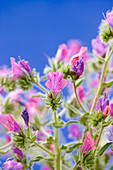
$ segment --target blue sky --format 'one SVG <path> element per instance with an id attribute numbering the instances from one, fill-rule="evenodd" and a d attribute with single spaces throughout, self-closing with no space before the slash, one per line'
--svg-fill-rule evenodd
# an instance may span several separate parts
<path id="1" fill-rule="evenodd" d="M 45 53 L 51 57 L 55 55 L 58 45 L 62 43 L 66 43 L 70 39 L 78 39 L 82 40 L 84 45 L 88 46 L 89 50 L 91 50 L 91 39 L 96 37 L 98 31 L 98 27 L 100 22 L 103 17 L 102 12 L 106 12 L 108 10 L 112 8 L 112 0 L 97 0 L 93 1 L 89 0 L 64 0 L 60 1 L 50 0 L 0 0 L 0 65 L 6 64 L 10 66 L 10 57 L 15 57 L 17 61 L 19 55 L 22 58 L 24 58 L 29 61 L 32 68 L 36 67 L 37 71 L 43 71 L 44 66 L 47 62 L 47 57 L 43 54 Z"/>

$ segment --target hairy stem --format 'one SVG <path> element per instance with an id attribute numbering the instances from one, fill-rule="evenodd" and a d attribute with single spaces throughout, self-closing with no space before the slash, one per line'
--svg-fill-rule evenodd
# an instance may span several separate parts
<path id="1" fill-rule="evenodd" d="M 106 58 L 103 68 L 100 81 L 99 86 L 97 90 L 97 94 L 96 95 L 92 106 L 90 112 L 91 115 L 93 111 L 95 109 L 96 103 L 98 99 L 99 95 L 100 94 L 102 89 L 102 85 L 105 73 L 107 68 L 108 62 L 113 52 L 113 49 L 110 48 L 106 56 Z"/>
<path id="2" fill-rule="evenodd" d="M 36 82 L 34 83 L 43 91 L 47 93 L 48 91 L 40 84 Z"/>
<path id="3" fill-rule="evenodd" d="M 78 96 L 76 88 L 75 82 L 73 82 L 74 89 L 76 98 L 79 105 L 86 114 L 87 112 L 81 103 Z"/>
<path id="4" fill-rule="evenodd" d="M 104 126 L 102 124 L 101 130 L 99 135 L 98 140 L 96 144 L 96 147 L 98 147 L 101 137 L 103 130 Z M 96 150 L 95 148 L 94 153 L 95 155 Z"/>
<path id="5" fill-rule="evenodd" d="M 58 132 L 58 128 L 54 128 L 55 138 L 55 153 L 56 157 L 55 164 L 55 170 L 60 170 L 60 154 L 59 143 Z M 54 113 L 54 122 L 57 123 L 57 116 L 55 110 Z"/>
<path id="6" fill-rule="evenodd" d="M 80 162 L 79 160 L 73 168 L 73 170 L 76 170 L 77 166 L 78 166 Z"/>
<path id="7" fill-rule="evenodd" d="M 7 148 L 13 144 L 12 140 L 11 142 L 1 147 L 0 146 L 0 150 L 2 150 L 6 148 Z"/>

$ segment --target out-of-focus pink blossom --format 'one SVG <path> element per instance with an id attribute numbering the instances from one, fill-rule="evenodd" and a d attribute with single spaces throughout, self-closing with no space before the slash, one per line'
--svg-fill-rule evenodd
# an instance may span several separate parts
<path id="1" fill-rule="evenodd" d="M 52 169 L 48 166 L 50 165 L 45 165 L 44 167 L 43 165 L 43 170 L 50 170 Z"/>
<path id="2" fill-rule="evenodd" d="M 16 63 L 14 58 L 12 57 L 9 59 L 11 60 L 12 70 L 12 78 L 15 79 L 22 76 L 24 72 L 20 65 Z"/>
<path id="3" fill-rule="evenodd" d="M 45 141 L 47 137 L 42 131 L 38 131 L 38 132 L 36 140 L 39 141 Z M 51 134 L 51 130 L 49 130 L 45 131 L 49 134 Z"/>
<path id="4" fill-rule="evenodd" d="M 85 134 L 85 138 L 84 142 L 82 146 L 82 150 L 87 151 L 88 151 L 92 149 L 96 149 L 97 148 L 93 147 L 97 142 L 97 138 L 95 141 L 90 137 L 90 134 L 88 130 Z"/>
<path id="5" fill-rule="evenodd" d="M 49 79 L 46 83 L 46 85 L 51 91 L 52 89 L 52 92 L 57 94 L 57 96 L 66 85 L 67 83 L 67 81 L 63 79 L 64 75 L 61 71 L 59 71 L 55 73 L 53 72 L 49 72 L 47 76 L 50 80 Z"/>
<path id="6" fill-rule="evenodd" d="M 68 129 L 69 133 L 68 137 L 71 138 L 75 138 L 79 139 L 79 138 L 81 135 L 81 133 L 77 125 L 73 124 L 69 126 Z"/>
<path id="7" fill-rule="evenodd" d="M 7 134 L 6 133 L 5 138 L 8 144 L 9 141 L 10 143 L 11 141 L 11 137 Z"/>
<path id="8" fill-rule="evenodd" d="M 6 67 L 8 66 L 2 66 L 4 67 L 0 67 L 0 77 L 6 77 L 9 73 L 10 75 L 10 72 L 8 68 Z"/>
<path id="9" fill-rule="evenodd" d="M 6 98 L 7 100 L 9 97 L 10 101 L 15 101 L 13 102 L 20 101 L 21 96 L 22 92 L 22 90 L 20 89 L 16 89 L 16 90 L 9 93 Z"/>
<path id="10" fill-rule="evenodd" d="M 107 105 L 103 112 L 103 115 L 106 116 L 108 115 L 110 111 L 110 107 L 108 106 Z"/>
<path id="11" fill-rule="evenodd" d="M 103 21 L 107 23 L 113 28 L 113 11 L 109 12 L 109 9 L 106 13 L 105 21 L 104 19 Z"/>
<path id="12" fill-rule="evenodd" d="M 79 53 L 77 54 L 80 58 L 84 58 L 84 62 L 86 63 L 89 59 L 89 56 L 85 53 L 87 53 L 87 47 L 81 47 Z"/>
<path id="13" fill-rule="evenodd" d="M 100 36 L 97 36 L 97 38 L 92 40 L 92 46 L 97 55 L 105 56 L 104 55 L 106 54 L 108 47 L 101 41 Z"/>
<path id="14" fill-rule="evenodd" d="M 66 44 L 62 44 L 58 46 L 60 47 L 58 49 L 55 57 L 58 61 L 61 60 L 68 62 L 71 56 L 71 51 L 68 49 L 67 48 Z"/>
<path id="15" fill-rule="evenodd" d="M 19 132 L 20 131 L 20 127 L 18 123 L 14 120 L 11 114 L 1 114 L 0 117 L 0 122 L 5 128 L 11 132 L 14 131 L 15 132 Z"/>
<path id="16" fill-rule="evenodd" d="M 110 155 L 113 155 L 113 151 L 111 149 L 110 151 Z"/>
<path id="17" fill-rule="evenodd" d="M 80 40 L 69 40 L 68 42 L 68 46 L 72 53 L 75 54 L 79 53 L 80 47 L 81 49 L 81 44 Z"/>
<path id="18" fill-rule="evenodd" d="M 39 97 L 32 97 L 35 93 L 36 95 L 36 91 L 35 90 L 31 90 L 27 95 L 26 97 L 27 101 L 26 100 L 25 106 L 28 112 L 30 121 L 32 121 L 33 117 L 40 113 L 40 107 L 42 107 L 42 99 Z M 41 109 L 41 116 L 43 116 L 44 112 L 45 114 L 46 109 L 45 107 L 42 111 Z"/>
<path id="19" fill-rule="evenodd" d="M 55 145 L 53 144 L 51 144 L 50 147 L 51 152 L 55 153 Z"/>
<path id="20" fill-rule="evenodd" d="M 111 110 L 110 108 L 110 114 L 113 118 L 113 102 L 110 106 Z"/>
<path id="21" fill-rule="evenodd" d="M 5 170 L 22 170 L 23 166 L 21 162 L 16 162 L 9 160 L 4 163 Z"/>
<path id="22" fill-rule="evenodd" d="M 84 91 L 84 87 L 83 86 L 79 86 L 77 89 L 77 91 L 80 101 L 83 102 L 84 98 L 85 100 L 86 94 Z"/>

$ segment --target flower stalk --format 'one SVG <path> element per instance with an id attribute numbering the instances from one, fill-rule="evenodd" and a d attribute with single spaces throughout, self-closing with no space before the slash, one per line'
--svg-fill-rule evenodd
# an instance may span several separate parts
<path id="1" fill-rule="evenodd" d="M 79 105 L 82 109 L 84 112 L 84 113 L 88 113 L 87 112 L 81 103 L 77 93 L 75 82 L 73 82 L 74 89 L 76 98 Z"/>
<path id="2" fill-rule="evenodd" d="M 60 154 L 59 143 L 58 132 L 58 128 L 54 128 L 55 138 L 55 157 L 56 155 L 55 164 L 55 170 L 60 170 Z M 54 123 L 57 123 L 57 116 L 55 110 L 54 113 Z"/>

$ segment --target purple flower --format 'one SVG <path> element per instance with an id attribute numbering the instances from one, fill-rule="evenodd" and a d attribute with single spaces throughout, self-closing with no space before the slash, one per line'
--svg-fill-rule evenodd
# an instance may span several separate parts
<path id="1" fill-rule="evenodd" d="M 24 121 L 27 127 L 29 123 L 29 115 L 27 109 L 25 109 L 22 113 L 21 115 L 24 120 Z"/>
<path id="2" fill-rule="evenodd" d="M 81 133 L 77 125 L 73 124 L 68 127 L 69 134 L 69 138 L 79 138 L 81 135 Z"/>
<path id="3" fill-rule="evenodd" d="M 49 165 L 45 165 L 44 167 L 43 165 L 43 170 L 51 170 L 51 169 Z"/>
<path id="4" fill-rule="evenodd" d="M 78 77 L 81 76 L 82 72 L 83 74 L 84 68 L 84 61 L 83 56 L 80 60 L 80 57 L 76 55 L 74 55 L 71 60 L 72 69 L 74 70 Z"/>
<path id="5" fill-rule="evenodd" d="M 99 98 L 96 106 L 96 109 L 101 109 L 102 113 L 103 112 L 107 105 L 108 107 L 109 105 L 109 103 L 108 96 L 105 92 L 104 97 Z"/>
<path id="6" fill-rule="evenodd" d="M 9 160 L 4 163 L 5 170 L 22 170 L 23 166 L 21 162 L 16 162 Z"/>
<path id="7" fill-rule="evenodd" d="M 106 137 L 109 141 L 113 142 L 113 125 L 111 125 L 107 128 L 106 133 Z"/>
<path id="8" fill-rule="evenodd" d="M 22 158 L 23 160 L 24 157 L 23 152 L 18 148 L 14 146 L 13 145 L 13 150 L 14 152 L 17 156 L 17 158 Z"/>
<path id="9" fill-rule="evenodd" d="M 20 132 L 20 127 L 18 123 L 14 120 L 11 114 L 1 114 L 0 117 L 0 122 L 7 130 L 16 132 Z"/>
<path id="10" fill-rule="evenodd" d="M 110 106 L 111 110 L 110 108 L 110 114 L 113 118 L 113 102 Z"/>
<path id="11" fill-rule="evenodd" d="M 100 36 L 97 36 L 97 38 L 92 40 L 92 46 L 97 55 L 105 56 L 104 55 L 106 54 L 107 50 L 108 49 L 106 45 L 101 41 Z"/>
<path id="12" fill-rule="evenodd" d="M 85 135 L 85 139 L 84 142 L 82 146 L 82 150 L 87 151 L 92 150 L 90 149 L 95 149 L 95 147 L 92 147 L 97 143 L 97 139 L 94 141 L 90 136 L 90 134 L 88 130 Z"/>
<path id="13" fill-rule="evenodd" d="M 113 11 L 109 12 L 109 9 L 106 13 L 106 16 L 104 22 L 108 23 L 113 29 Z"/>
<path id="14" fill-rule="evenodd" d="M 32 74 L 31 69 L 30 69 L 28 61 L 21 60 L 20 55 L 19 58 L 20 59 L 19 63 L 31 76 Z"/>
<path id="15" fill-rule="evenodd" d="M 64 75 L 61 71 L 59 71 L 55 73 L 53 72 L 49 72 L 47 76 L 50 80 L 49 79 L 46 83 L 46 85 L 51 91 L 52 89 L 52 92 L 57 94 L 57 96 L 66 85 L 67 83 L 67 81 L 63 79 Z"/>

